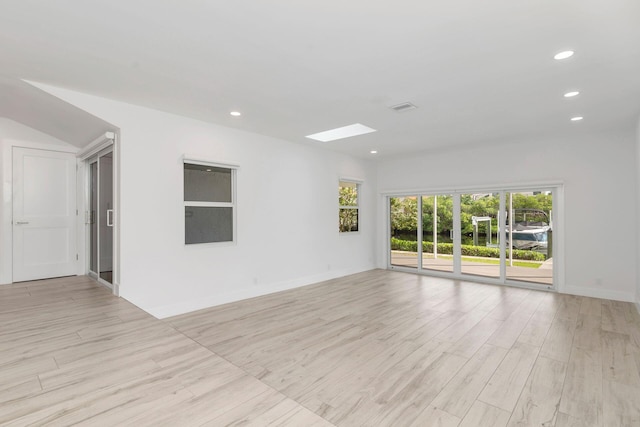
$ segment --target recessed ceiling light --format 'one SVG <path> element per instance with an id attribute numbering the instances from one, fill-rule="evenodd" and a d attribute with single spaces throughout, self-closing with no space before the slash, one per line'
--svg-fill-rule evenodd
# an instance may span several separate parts
<path id="1" fill-rule="evenodd" d="M 370 154 L 376 154 L 379 152 L 376 150 L 372 150 L 371 149 Z"/>
<path id="2" fill-rule="evenodd" d="M 575 116 L 577 117 L 573 117 L 572 116 L 571 121 L 579 121 L 583 120 L 583 117 L 581 116 Z"/>
<path id="3" fill-rule="evenodd" d="M 309 135 L 305 136 L 308 138 L 323 142 L 327 142 L 359 135 L 375 132 L 376 130 L 358 123 L 346 126 L 330 130 Z"/>
<path id="4" fill-rule="evenodd" d="M 241 116 L 241 113 L 237 111 L 232 111 L 231 110 L 230 115 L 236 117 Z"/>
<path id="5" fill-rule="evenodd" d="M 564 94 L 564 97 L 568 98 L 577 96 L 581 92 L 577 91 L 572 91 Z"/>
<path id="6" fill-rule="evenodd" d="M 399 104 L 389 107 L 391 109 L 397 112 L 404 112 L 410 110 L 417 109 L 417 106 L 413 104 L 410 102 L 405 102 L 400 104 Z"/>
<path id="7" fill-rule="evenodd" d="M 567 59 L 568 58 L 574 55 L 574 51 L 568 50 L 567 51 L 563 51 L 558 53 L 554 56 L 554 59 L 559 60 Z"/>

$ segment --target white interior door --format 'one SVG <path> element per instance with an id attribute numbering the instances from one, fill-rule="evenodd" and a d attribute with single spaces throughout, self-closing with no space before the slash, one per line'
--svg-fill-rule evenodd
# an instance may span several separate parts
<path id="1" fill-rule="evenodd" d="M 68 153 L 22 148 L 13 148 L 13 278 L 14 282 L 72 275 L 76 273 L 77 254 L 76 247 L 76 165 L 75 155 Z"/>

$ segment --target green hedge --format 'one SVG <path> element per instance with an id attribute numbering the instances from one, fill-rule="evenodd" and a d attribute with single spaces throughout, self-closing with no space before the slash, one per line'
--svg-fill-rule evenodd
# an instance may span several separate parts
<path id="1" fill-rule="evenodd" d="M 461 245 L 461 251 L 463 256 L 474 256 L 481 257 L 500 258 L 499 248 L 468 245 Z M 544 254 L 538 252 L 527 250 L 521 250 L 513 249 L 513 258 L 520 260 L 542 261 L 546 260 Z M 391 237 L 391 249 L 412 252 L 417 252 L 417 242 L 398 239 Z M 437 249 L 439 254 L 453 254 L 453 243 L 437 243 Z M 424 253 L 433 253 L 433 243 L 424 241 L 422 249 Z"/>

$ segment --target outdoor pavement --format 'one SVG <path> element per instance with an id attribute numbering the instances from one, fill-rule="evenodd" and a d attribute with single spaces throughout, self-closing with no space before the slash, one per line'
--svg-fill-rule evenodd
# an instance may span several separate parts
<path id="1" fill-rule="evenodd" d="M 506 272 L 508 280 L 513 280 L 546 285 L 553 285 L 553 263 L 552 258 L 543 263 L 539 268 L 517 267 L 512 267 L 508 265 Z M 461 267 L 462 273 L 465 274 L 496 278 L 500 278 L 500 266 L 497 264 L 485 264 L 477 262 L 467 261 L 463 261 Z M 447 272 L 453 272 L 453 260 L 449 259 L 434 259 L 429 257 L 433 256 L 424 254 L 422 265 L 424 269 Z M 417 268 L 418 253 L 398 251 L 392 251 L 392 257 L 391 261 L 392 265 Z"/>

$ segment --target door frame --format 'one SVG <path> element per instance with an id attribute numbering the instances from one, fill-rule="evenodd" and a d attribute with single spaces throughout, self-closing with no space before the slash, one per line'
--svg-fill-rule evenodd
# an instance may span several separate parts
<path id="1" fill-rule="evenodd" d="M 82 273 L 92 278 L 102 285 L 112 290 L 114 295 L 119 296 L 120 292 L 119 286 L 120 280 L 120 223 L 119 219 L 120 215 L 119 156 L 119 138 L 115 132 L 106 132 L 77 154 L 79 195 L 78 205 L 81 209 L 78 222 L 79 240 L 81 247 L 79 251 L 82 267 Z M 90 170 L 89 165 L 100 156 L 109 152 L 113 152 L 113 263 L 112 283 L 108 283 L 97 275 L 91 274 L 90 269 L 90 240 L 88 211 L 90 213 Z"/>
<path id="2" fill-rule="evenodd" d="M 492 185 L 466 187 L 429 189 L 405 191 L 388 191 L 381 193 L 383 197 L 384 239 L 383 247 L 387 270 L 400 271 L 423 275 L 484 283 L 558 292 L 564 292 L 564 237 L 565 233 L 564 220 L 564 186 L 562 182 L 541 182 L 537 183 Z M 390 222 L 390 198 L 412 196 L 453 195 L 453 218 L 455 224 L 460 222 L 460 195 L 481 191 L 500 193 L 503 199 L 506 192 L 512 192 L 538 190 L 548 190 L 552 190 L 553 198 L 553 216 L 552 220 L 554 225 L 552 248 L 554 256 L 553 275 L 553 285 L 549 286 L 521 281 L 509 280 L 504 273 L 504 239 L 501 239 L 501 267 L 500 278 L 493 278 L 460 273 L 460 230 L 454 230 L 454 272 L 439 272 L 434 270 L 397 266 L 391 264 L 391 254 L 389 228 Z M 418 245 L 418 257 L 421 252 L 421 245 Z M 418 218 L 418 227 L 421 227 L 422 221 Z"/>
<path id="3" fill-rule="evenodd" d="M 84 212 L 85 227 L 86 233 L 85 239 L 87 260 L 87 275 L 108 288 L 113 289 L 113 285 L 100 277 L 101 263 L 102 262 L 100 241 L 101 237 L 101 211 L 100 207 L 101 189 L 101 164 L 100 159 L 104 156 L 111 153 L 113 157 L 113 146 L 112 144 L 85 160 L 87 189 L 87 206 Z M 91 242 L 91 210 L 92 212 L 91 199 L 92 196 L 91 165 L 96 164 L 97 181 L 98 185 L 96 194 L 98 207 L 96 210 L 96 216 L 94 220 L 97 224 L 96 238 L 98 239 L 97 244 L 97 261 L 98 271 L 91 270 L 91 261 L 90 263 L 92 245 Z M 112 250 L 112 258 L 113 256 L 113 248 Z M 114 232 L 112 227 L 112 233 Z"/>

